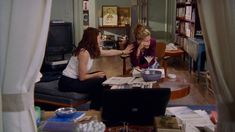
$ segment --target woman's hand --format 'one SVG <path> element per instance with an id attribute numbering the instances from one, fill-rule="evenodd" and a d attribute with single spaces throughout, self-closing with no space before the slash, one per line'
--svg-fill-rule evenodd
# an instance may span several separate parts
<path id="1" fill-rule="evenodd" d="M 139 47 L 138 45 L 138 50 L 142 51 L 143 50 L 145 46 L 144 47 L 144 42 L 140 42 Z"/>
<path id="2" fill-rule="evenodd" d="M 105 73 L 105 72 L 100 71 L 95 73 L 94 72 L 95 76 L 97 76 L 99 78 L 104 78 L 106 76 Z"/>
<path id="3" fill-rule="evenodd" d="M 133 44 L 129 44 L 123 51 L 124 54 L 128 54 L 132 52 L 134 47 L 134 45 Z"/>

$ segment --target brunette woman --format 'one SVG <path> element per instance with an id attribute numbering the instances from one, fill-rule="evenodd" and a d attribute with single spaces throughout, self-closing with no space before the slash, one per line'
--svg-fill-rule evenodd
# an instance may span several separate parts
<path id="1" fill-rule="evenodd" d="M 103 71 L 99 71 L 91 73 L 90 72 L 93 63 L 93 59 L 94 59 L 100 56 L 111 56 L 124 54 L 128 54 L 133 51 L 132 50 L 132 46 L 128 46 L 126 49 L 122 50 L 104 50 L 100 47 L 101 39 L 101 33 L 98 29 L 90 27 L 88 27 L 84 32 L 82 39 L 79 43 L 78 46 L 74 52 L 67 66 L 64 71 L 63 70 L 62 76 L 59 81 L 59 89 L 62 91 L 66 91 L 82 93 L 87 93 L 89 96 L 91 100 L 90 109 L 94 109 L 99 110 L 101 106 L 102 102 L 101 101 L 104 88 L 102 84 L 102 82 L 106 80 L 106 76 L 104 72 Z"/>

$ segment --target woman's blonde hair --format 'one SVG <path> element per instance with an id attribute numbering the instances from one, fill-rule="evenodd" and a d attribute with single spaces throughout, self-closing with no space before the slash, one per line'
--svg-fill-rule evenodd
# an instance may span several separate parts
<path id="1" fill-rule="evenodd" d="M 138 40 L 142 40 L 146 37 L 151 35 L 150 31 L 147 29 L 147 27 L 139 23 L 138 23 L 135 28 L 134 31 L 135 39 Z"/>

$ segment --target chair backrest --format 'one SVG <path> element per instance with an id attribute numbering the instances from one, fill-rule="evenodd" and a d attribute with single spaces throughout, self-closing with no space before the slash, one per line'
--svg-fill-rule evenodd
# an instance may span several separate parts
<path id="1" fill-rule="evenodd" d="M 156 56 L 158 59 L 159 60 L 163 59 L 161 58 L 164 57 L 165 54 L 166 44 L 165 42 L 157 42 L 156 47 Z"/>
<path id="2" fill-rule="evenodd" d="M 167 75 L 167 63 L 164 57 L 165 55 L 166 43 L 164 42 L 157 42 L 156 47 L 156 54 L 157 60 L 160 64 L 160 66 L 164 68 L 165 75 Z"/>

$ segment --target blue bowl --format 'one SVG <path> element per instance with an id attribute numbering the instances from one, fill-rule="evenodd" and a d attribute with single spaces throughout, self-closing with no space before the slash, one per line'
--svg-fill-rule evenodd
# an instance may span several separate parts
<path id="1" fill-rule="evenodd" d="M 141 70 L 141 75 L 144 80 L 144 81 L 148 82 L 149 81 L 156 81 L 161 79 L 162 72 L 154 69 L 147 69 L 142 71 Z"/>
<path id="2" fill-rule="evenodd" d="M 77 111 L 75 108 L 69 107 L 65 107 L 67 108 L 60 108 L 55 111 L 55 112 L 58 117 L 67 118 L 71 117 L 75 115 Z"/>

